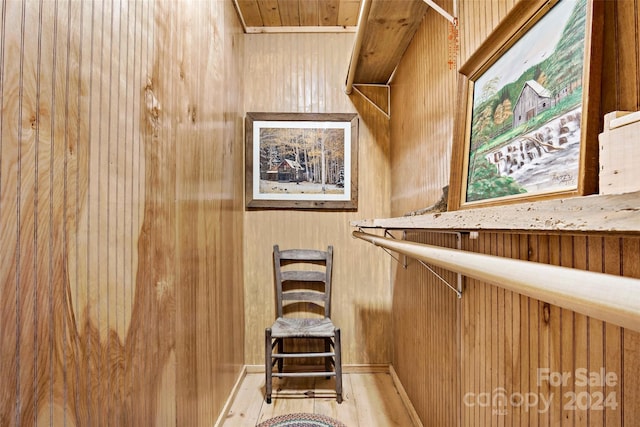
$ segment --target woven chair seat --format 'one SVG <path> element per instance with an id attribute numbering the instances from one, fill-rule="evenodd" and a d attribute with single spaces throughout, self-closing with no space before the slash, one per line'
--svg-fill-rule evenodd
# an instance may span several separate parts
<path id="1" fill-rule="evenodd" d="M 334 336 L 335 327 L 330 318 L 287 318 L 279 317 L 272 326 L 272 337 L 276 338 L 309 337 L 324 337 L 328 338 Z"/>

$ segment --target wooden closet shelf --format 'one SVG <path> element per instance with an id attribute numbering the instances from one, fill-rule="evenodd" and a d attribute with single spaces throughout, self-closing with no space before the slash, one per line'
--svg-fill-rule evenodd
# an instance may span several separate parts
<path id="1" fill-rule="evenodd" d="M 375 228 L 389 230 L 407 230 L 411 229 L 471 231 L 499 231 L 533 233 L 571 233 L 640 234 L 640 191 L 616 195 L 596 195 L 549 200 L 494 207 L 488 207 L 447 212 L 441 212 L 392 218 L 355 220 L 350 223 L 353 228 Z"/>
<path id="2" fill-rule="evenodd" d="M 405 51 L 412 39 L 429 7 L 423 0 L 396 1 L 380 0 L 363 0 L 357 33 L 347 79 L 352 81 L 346 83 L 350 94 L 351 84 L 387 84 Z"/>

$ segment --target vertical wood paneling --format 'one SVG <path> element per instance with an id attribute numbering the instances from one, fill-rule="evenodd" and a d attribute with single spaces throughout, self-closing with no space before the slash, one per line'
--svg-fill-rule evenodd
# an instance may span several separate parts
<path id="1" fill-rule="evenodd" d="M 618 41 L 616 49 L 617 54 L 616 58 L 617 88 L 616 94 L 618 99 L 617 103 L 625 106 L 634 111 L 640 108 L 640 84 L 638 81 L 638 75 L 640 75 L 640 51 L 638 47 L 640 44 L 640 14 L 638 11 L 640 5 L 637 0 L 628 0 L 626 1 L 620 1 L 615 3 L 616 11 L 616 24 L 615 28 L 616 40 Z"/>
<path id="2" fill-rule="evenodd" d="M 605 22 L 604 43 L 609 47 L 603 51 L 602 94 L 601 108 L 603 113 L 619 110 L 635 111 L 640 109 L 640 80 L 638 76 L 640 72 L 640 11 L 640 3 L 636 0 L 626 0 L 613 2 L 605 2 Z"/>
<path id="3" fill-rule="evenodd" d="M 391 358 L 389 340 L 391 294 L 389 284 L 389 264 L 362 262 L 375 254 L 375 248 L 360 244 L 350 237 L 349 221 L 364 217 L 389 215 L 388 120 L 358 95 L 347 96 L 344 92 L 344 79 L 353 41 L 353 34 L 267 34 L 246 36 L 245 53 L 245 111 L 337 113 L 357 112 L 359 116 L 359 204 L 357 212 L 335 212 L 287 210 L 245 211 L 245 274 L 244 278 L 246 323 L 245 360 L 247 364 L 264 364 L 264 329 L 275 320 L 273 284 L 272 247 L 276 242 L 282 248 L 307 247 L 320 249 L 330 244 L 334 246 L 334 279 L 332 316 L 342 330 L 343 364 L 388 363 Z"/>
<path id="4" fill-rule="evenodd" d="M 426 15 L 393 78 L 391 94 L 391 139 L 393 143 L 391 154 L 392 188 L 392 215 L 397 216 L 429 206 L 437 202 L 442 194 L 442 188 L 447 185 L 455 103 L 455 97 L 450 96 L 455 86 L 456 72 L 448 69 L 448 25 L 447 21 L 431 9 Z M 434 60 L 424 61 L 424 52 L 430 52 L 433 56 Z M 451 4 L 444 4 L 445 9 L 451 10 Z"/>
<path id="5" fill-rule="evenodd" d="M 243 61 L 241 31 L 232 2 L 149 2 L 125 1 L 87 2 L 59 0 L 55 1 L 2 1 L 0 53 L 0 237 L 5 261 L 0 267 L 0 289 L 6 302 L 0 306 L 0 331 L 3 337 L 0 368 L 6 377 L 0 395 L 0 425 L 211 425 L 216 420 L 243 362 L 242 269 L 242 89 L 239 76 Z M 194 323 L 182 322 L 195 312 Z"/>
<path id="6" fill-rule="evenodd" d="M 539 330 L 539 326 L 544 320 L 545 311 L 543 305 L 538 301 L 525 298 L 527 300 L 529 309 L 529 339 L 530 343 L 529 348 L 529 373 L 528 390 L 540 396 L 543 391 L 538 381 L 535 366 L 547 366 L 541 360 L 539 351 L 541 335 Z M 538 245 L 538 239 L 531 236 L 529 239 L 529 247 L 526 259 L 530 261 L 537 261 Z M 544 425 L 541 415 L 538 411 L 533 410 L 529 412 L 529 421 L 530 425 Z M 473 364 L 472 358 L 469 358 L 469 363 Z M 548 390 L 543 396 L 548 396 Z"/>
<path id="7" fill-rule="evenodd" d="M 622 378 L 622 363 L 623 363 L 621 350 L 623 329 L 614 325 L 605 323 L 604 352 L 604 361 L 603 366 L 607 372 L 615 372 L 618 378 L 617 383 L 613 386 L 603 384 L 603 390 L 605 397 L 611 393 L 617 397 L 617 403 L 621 406 L 614 409 L 610 406 L 605 406 L 603 413 L 606 426 L 616 426 L 622 424 L 623 407 L 625 398 L 620 387 L 620 378 Z M 621 261 L 624 256 L 622 252 L 622 240 L 617 237 L 604 237 L 604 272 L 611 274 L 622 275 L 622 263 Z"/>
<path id="8" fill-rule="evenodd" d="M 508 425 L 590 425 L 630 425 L 640 416 L 634 398 L 639 392 L 633 380 L 639 371 L 640 341 L 637 334 L 540 301 L 503 291 L 478 281 L 466 279 L 465 293 L 458 311 L 441 312 L 427 324 L 415 326 L 425 337 L 415 337 L 405 332 L 393 334 L 394 367 L 425 425 L 451 425 L 433 422 L 432 406 L 440 404 L 441 390 L 447 390 L 445 381 L 409 356 L 426 352 L 440 352 L 443 346 L 431 347 L 441 332 L 431 326 L 453 323 L 460 316 L 460 391 L 454 407 L 449 409 L 450 418 L 459 412 L 461 426 Z M 391 152 L 392 214 L 396 216 L 431 205 L 439 199 L 441 187 L 447 185 L 453 116 L 459 104 L 455 99 L 455 71 L 446 68 L 447 30 L 443 18 L 428 12 L 399 66 L 392 81 Z M 475 241 L 465 237 L 463 247 L 472 251 L 639 278 L 638 238 L 627 236 L 598 236 L 518 235 L 483 233 Z M 605 31 L 606 45 L 602 84 L 602 111 L 639 109 L 640 20 L 637 0 L 606 2 Z M 516 2 L 495 0 L 490 2 L 459 1 L 459 65 L 465 62 Z M 418 309 L 441 301 L 426 301 L 424 293 L 432 284 L 430 279 L 400 271 L 392 278 L 394 291 L 393 330 L 412 321 Z M 486 392 L 491 399 L 501 387 L 507 393 L 532 393 L 539 397 L 553 397 L 549 411 L 510 406 L 502 412 L 489 405 L 472 404 L 467 400 Z M 618 408 L 606 407 L 600 410 L 579 405 L 571 411 L 566 405 L 573 394 L 615 396 Z M 614 372 L 619 379 L 614 386 L 596 384 L 575 384 L 575 370 L 580 368 L 593 372 Z M 574 377 L 565 384 L 553 385 L 538 378 L 538 368 L 571 372 Z M 453 355 L 438 367 L 451 368 Z"/>
<path id="9" fill-rule="evenodd" d="M 589 319 L 589 348 L 588 363 L 589 371 L 604 366 L 604 351 L 605 341 L 604 330 L 605 326 L 604 322 L 594 319 Z M 604 258 L 602 238 L 590 238 L 588 245 L 587 265 L 590 271 L 603 271 L 603 260 Z M 589 421 L 591 425 L 599 426 L 604 425 L 604 411 L 589 413 Z M 604 389 L 600 384 L 589 387 L 589 392 L 594 393 L 604 393 Z"/>
<path id="10" fill-rule="evenodd" d="M 400 262 L 407 262 L 407 268 L 398 265 L 394 278 L 407 290 L 395 289 L 393 304 L 393 312 L 403 314 L 394 318 L 393 329 L 394 342 L 410 343 L 415 350 L 406 352 L 407 348 L 394 346 L 394 367 L 403 381 L 403 386 L 412 399 L 412 403 L 423 420 L 430 420 L 424 425 L 456 425 L 458 421 L 457 408 L 459 398 L 458 353 L 458 344 L 456 337 L 460 333 L 455 317 L 459 302 L 455 294 L 428 269 L 416 261 L 400 257 Z M 456 247 L 455 236 L 412 232 L 404 238 L 411 241 L 450 247 Z M 441 269 L 431 267 L 449 283 L 456 286 L 456 275 Z"/>
<path id="11" fill-rule="evenodd" d="M 500 412 L 501 407 L 493 404 L 469 406 L 463 402 L 463 425 L 614 425 L 623 425 L 622 419 L 636 416 L 634 410 L 627 406 L 629 395 L 623 388 L 624 365 L 629 361 L 636 370 L 633 356 L 638 350 L 635 334 L 548 304 L 522 297 L 530 310 L 520 310 L 519 319 L 512 317 L 513 327 L 508 326 L 513 307 L 508 304 L 509 296 L 505 295 L 505 304 L 492 305 L 486 297 L 487 292 L 496 294 L 490 286 L 469 279 L 462 305 L 463 316 L 473 312 L 471 307 L 479 307 L 481 315 L 463 319 L 463 323 L 489 332 L 473 335 L 463 333 L 462 372 L 480 372 L 480 376 L 472 374 L 463 376 L 463 395 L 487 393 L 493 397 L 502 386 L 509 397 L 514 393 L 532 393 L 551 400 L 550 411 L 543 411 L 541 406 L 526 411 L 522 408 L 506 406 L 504 414 Z M 624 254 L 638 244 L 638 238 L 606 238 L 578 236 L 523 236 L 519 237 L 528 243 L 529 260 L 550 263 L 560 260 L 561 265 L 582 269 L 591 264 L 593 271 L 602 271 L 606 267 L 600 260 L 611 259 L 611 268 L 622 266 L 619 260 L 631 256 L 637 259 L 637 254 Z M 597 397 L 599 392 L 613 397 L 618 405 L 589 410 L 584 402 L 571 404 L 572 395 L 582 392 Z M 600 368 L 617 376 L 616 384 L 609 386 L 597 383 L 582 385 L 576 376 L 576 369 L 584 369 L 588 372 L 600 373 Z M 479 244 L 467 240 L 468 250 L 496 255 L 500 254 L 499 246 L 500 235 L 480 234 Z M 564 384 L 551 384 L 547 381 L 539 381 L 537 370 L 546 367 L 552 372 L 567 372 L 571 374 Z M 517 386 L 512 373 L 515 366 L 526 379 Z M 513 352 L 501 352 L 500 343 L 512 341 Z M 520 258 L 512 245 L 511 251 L 504 251 L 501 256 Z M 529 325 L 526 335 L 514 327 L 518 323 Z M 495 318 L 504 319 L 504 332 L 495 322 Z M 463 351 L 467 348 L 484 348 L 484 351 Z M 626 347 L 630 357 L 626 357 L 620 346 Z M 604 248 L 604 251 L 594 252 L 589 248 Z M 539 311 L 531 311 L 533 306 L 539 306 Z M 489 376 L 484 382 L 482 372 Z M 592 331 L 588 337 L 587 327 Z"/>
<path id="12" fill-rule="evenodd" d="M 570 351 L 564 351 L 568 358 L 572 359 L 574 373 L 576 368 L 584 367 L 588 367 L 588 357 L 587 316 L 576 313 L 571 313 L 573 316 L 573 339 L 571 343 L 573 347 Z M 572 262 L 571 267 L 583 270 L 587 270 L 586 256 L 574 257 L 572 254 L 579 250 L 586 255 L 587 236 L 573 236 L 573 249 L 569 254 L 572 258 Z M 575 426 L 582 426 L 587 425 L 587 419 L 588 413 L 587 408 L 578 408 L 571 415 Z M 573 390 L 577 395 L 588 392 L 588 385 L 574 384 Z"/>
<path id="13" fill-rule="evenodd" d="M 622 383 L 621 385 L 623 396 L 626 396 L 624 403 L 624 408 L 625 414 L 640 414 L 640 402 L 636 397 L 640 395 L 640 383 L 631 379 L 637 378 L 640 373 L 640 333 L 634 331 L 622 330 L 623 346 L 622 350 L 623 370 L 621 378 Z M 623 253 L 621 266 L 623 275 L 633 277 L 640 277 L 640 240 L 636 239 L 624 239 L 622 243 L 622 249 Z"/>

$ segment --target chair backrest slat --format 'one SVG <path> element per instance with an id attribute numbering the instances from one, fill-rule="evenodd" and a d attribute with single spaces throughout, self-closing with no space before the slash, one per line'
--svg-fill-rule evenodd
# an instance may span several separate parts
<path id="1" fill-rule="evenodd" d="M 316 291 L 284 291 L 282 294 L 283 301 L 324 301 L 325 297 L 325 293 Z"/>
<path id="2" fill-rule="evenodd" d="M 280 260 L 315 261 L 325 261 L 327 258 L 327 252 L 323 251 L 306 249 L 291 249 L 280 251 Z"/>
<path id="3" fill-rule="evenodd" d="M 277 301 L 277 317 L 283 317 L 283 301 L 315 301 L 323 303 L 325 317 L 330 317 L 331 311 L 331 285 L 332 269 L 333 247 L 329 246 L 326 251 L 307 249 L 291 249 L 280 251 L 278 245 L 274 245 L 274 261 Z M 315 283 L 320 284 L 321 289 L 317 291 Z M 305 269 L 304 264 L 309 264 L 311 269 Z M 303 285 L 306 283 L 314 283 L 314 285 Z M 286 289 L 282 287 L 286 281 Z M 307 288 L 313 286 L 312 290 Z"/>
<path id="4" fill-rule="evenodd" d="M 323 271 L 306 271 L 297 270 L 293 271 L 282 271 L 282 281 L 295 281 L 318 282 L 324 282 L 326 279 L 326 273 Z"/>

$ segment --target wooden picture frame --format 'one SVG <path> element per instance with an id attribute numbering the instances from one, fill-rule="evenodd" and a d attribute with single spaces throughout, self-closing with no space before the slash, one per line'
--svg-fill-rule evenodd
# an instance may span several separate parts
<path id="1" fill-rule="evenodd" d="M 357 210 L 358 182 L 358 116 L 354 113 L 337 114 L 325 113 L 270 113 L 248 112 L 245 121 L 245 200 L 247 209 L 300 209 L 323 210 Z"/>
<path id="2" fill-rule="evenodd" d="M 600 82 L 602 59 L 603 5 L 601 0 L 535 0 L 518 2 L 479 48 L 460 69 L 458 81 L 458 106 L 455 122 L 448 209 L 452 210 L 597 193 L 598 157 L 598 133 L 601 128 L 600 111 Z"/>

